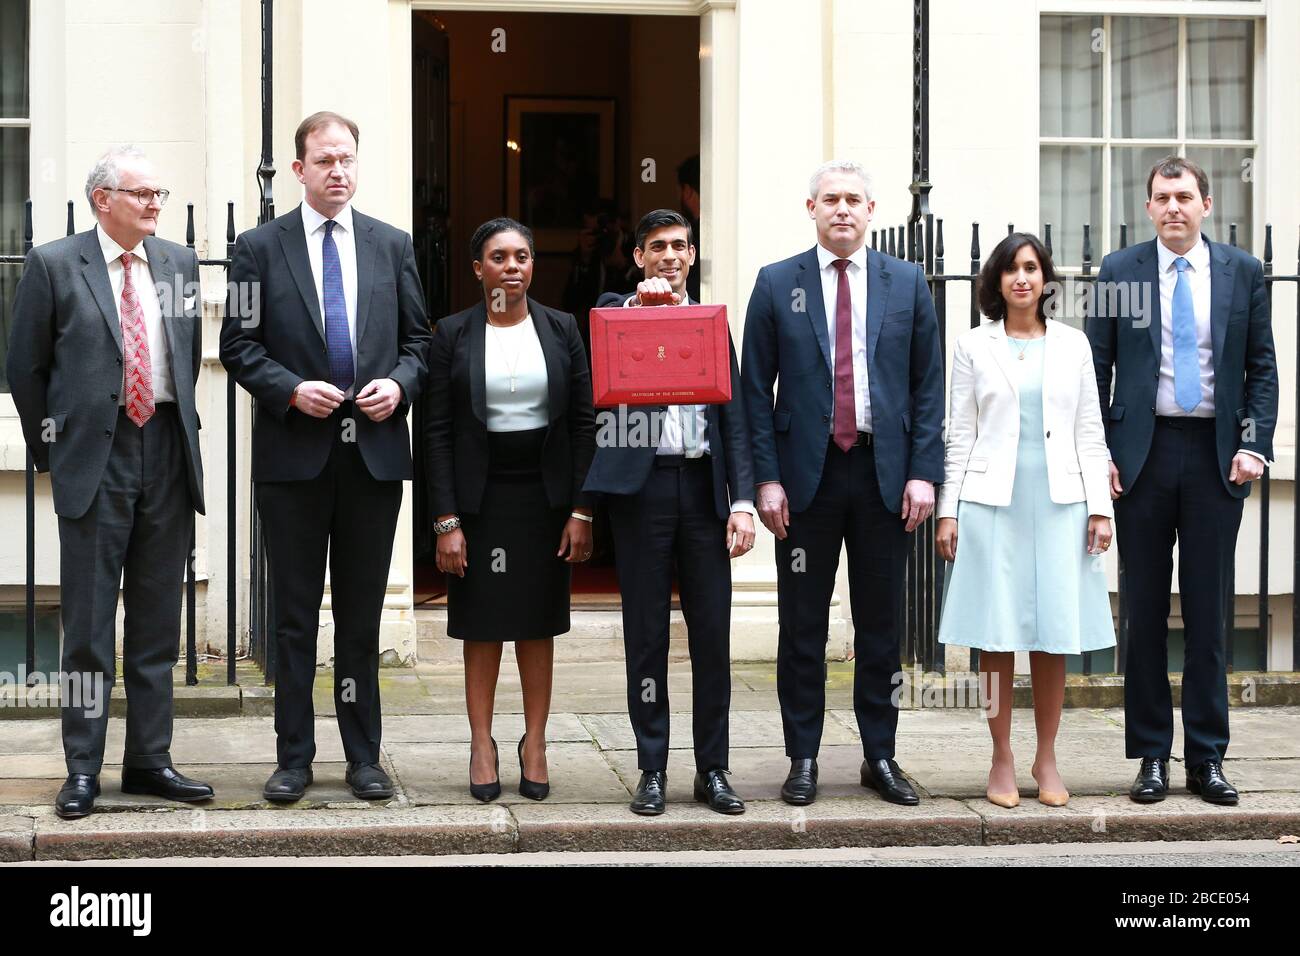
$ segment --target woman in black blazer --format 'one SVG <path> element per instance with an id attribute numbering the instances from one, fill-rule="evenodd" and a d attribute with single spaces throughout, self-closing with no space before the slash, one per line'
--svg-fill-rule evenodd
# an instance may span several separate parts
<path id="1" fill-rule="evenodd" d="M 431 347 L 425 415 L 426 470 L 437 538 L 437 567 L 449 575 L 448 635 L 463 640 L 467 711 L 471 727 L 470 792 L 486 802 L 500 795 L 498 748 L 491 734 L 494 700 L 503 642 L 515 641 L 527 729 L 517 748 L 521 767 L 520 794 L 540 801 L 549 793 L 544 734 L 550 705 L 554 635 L 569 631 L 570 565 L 591 555 L 591 501 L 581 490 L 595 449 L 594 413 L 586 354 L 574 316 L 545 307 L 526 296 L 533 272 L 534 246 L 531 231 L 513 219 L 497 218 L 478 227 L 471 242 L 474 272 L 483 286 L 483 302 L 437 322 Z"/>

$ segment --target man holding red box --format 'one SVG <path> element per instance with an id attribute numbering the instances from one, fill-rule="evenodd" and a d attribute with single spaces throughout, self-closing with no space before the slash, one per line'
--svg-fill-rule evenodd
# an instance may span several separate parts
<path id="1" fill-rule="evenodd" d="M 798 806 L 814 802 L 825 701 L 825 658 L 829 611 L 842 546 L 847 549 L 855 652 L 853 701 L 863 747 L 861 783 L 895 804 L 915 805 L 919 799 L 894 759 L 897 708 L 892 696 L 900 675 L 900 635 L 905 568 L 911 532 L 925 521 L 934 507 L 934 484 L 943 482 L 943 361 L 934 306 L 921 268 L 868 248 L 864 239 L 875 206 L 864 169 L 854 162 L 830 162 L 813 174 L 806 208 L 817 229 L 817 246 L 760 270 L 748 306 L 744 338 L 744 398 L 750 418 L 760 517 L 776 537 L 779 627 L 777 685 L 790 772 L 780 794 L 785 801 Z"/>
<path id="2" fill-rule="evenodd" d="M 672 573 L 676 570 L 692 665 L 695 798 L 719 813 L 743 813 L 744 803 L 727 782 L 730 675 L 729 641 L 731 582 L 729 559 L 748 552 L 754 544 L 753 473 L 747 424 L 739 391 L 733 389 L 731 401 L 718 405 L 623 406 L 618 416 L 633 427 L 612 430 L 598 423 L 598 445 L 584 489 L 603 494 L 609 511 L 622 598 L 629 715 L 636 738 L 641 778 L 630 807 L 636 814 L 655 815 L 664 812 L 669 735 L 667 674 Z M 597 306 L 641 307 L 690 304 L 685 285 L 696 255 L 690 228 L 680 213 L 660 208 L 645 215 L 637 226 L 634 259 L 645 275 L 634 296 L 605 294 Z M 740 380 L 735 350 L 729 342 L 731 381 Z"/>

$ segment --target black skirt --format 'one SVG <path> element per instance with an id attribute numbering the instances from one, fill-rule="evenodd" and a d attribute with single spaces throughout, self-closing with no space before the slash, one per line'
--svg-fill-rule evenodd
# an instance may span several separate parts
<path id="1" fill-rule="evenodd" d="M 498 642 L 549 638 L 570 630 L 570 565 L 556 555 L 568 511 L 550 507 L 539 466 L 547 428 L 514 432 L 489 432 L 489 472 L 479 513 L 460 515 L 467 545 L 468 563 L 464 577 L 448 575 L 448 636 L 462 640 Z"/>

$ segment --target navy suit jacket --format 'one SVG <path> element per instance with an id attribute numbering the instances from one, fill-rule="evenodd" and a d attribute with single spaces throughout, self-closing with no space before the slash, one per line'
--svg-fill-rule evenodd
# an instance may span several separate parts
<path id="1" fill-rule="evenodd" d="M 716 514 L 724 520 L 730 515 L 732 501 L 754 499 L 753 466 L 736 353 L 729 336 L 732 394 L 730 402 L 706 405 L 707 435 L 709 439 Z M 653 467 L 658 445 L 647 442 L 634 447 L 617 443 L 620 420 L 633 427 L 640 417 L 646 437 L 652 433 L 648 416 L 665 414 L 667 405 L 630 407 L 621 416 L 618 410 L 605 409 L 597 415 L 597 447 L 584 488 L 589 492 L 608 494 L 637 494 L 643 487 Z M 602 308 L 623 306 L 628 295 L 607 292 L 596 305 Z"/>
<path id="2" fill-rule="evenodd" d="M 749 301 L 743 344 L 743 388 L 752 436 L 756 483 L 781 481 L 792 513 L 808 509 L 818 489 L 832 428 L 834 371 L 816 247 L 760 269 Z M 943 364 L 936 313 L 921 267 L 868 249 L 866 318 L 868 378 L 876 469 L 884 504 L 890 511 L 899 512 L 905 482 L 914 478 L 940 484 L 944 479 L 943 414 Z"/>
<path id="3" fill-rule="evenodd" d="M 1087 323 L 1110 452 L 1126 493 L 1133 487 L 1147 458 L 1154 428 L 1161 353 L 1162 321 L 1156 239 L 1105 256 L 1099 271 L 1094 313 Z M 1239 485 L 1228 481 L 1231 461 L 1238 450 L 1252 451 L 1272 460 L 1279 389 L 1267 294 L 1261 262 L 1247 253 L 1227 244 L 1209 242 L 1211 267 L 1211 324 L 1214 360 L 1215 437 L 1221 478 L 1229 494 L 1240 499 L 1249 495 L 1250 482 Z M 1137 296 L 1108 296 L 1107 283 L 1133 284 L 1128 288 L 1145 290 L 1152 312 L 1143 316 Z"/>

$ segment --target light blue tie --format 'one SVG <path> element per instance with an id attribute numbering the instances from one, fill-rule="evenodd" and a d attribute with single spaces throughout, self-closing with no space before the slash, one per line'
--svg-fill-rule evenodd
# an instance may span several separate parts
<path id="1" fill-rule="evenodd" d="M 1178 257 L 1174 262 L 1178 274 L 1172 298 L 1173 362 L 1176 403 L 1186 412 L 1191 413 L 1201 401 L 1200 364 L 1191 283 L 1186 273 L 1190 263 L 1183 257 Z"/>
<path id="2" fill-rule="evenodd" d="M 338 250 L 331 233 L 336 224 L 334 220 L 328 220 L 325 224 L 325 232 L 322 252 L 324 316 L 331 383 L 345 393 L 354 384 L 354 366 L 346 305 Z"/>

